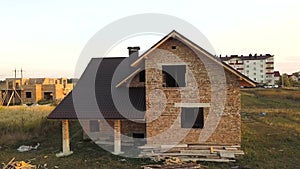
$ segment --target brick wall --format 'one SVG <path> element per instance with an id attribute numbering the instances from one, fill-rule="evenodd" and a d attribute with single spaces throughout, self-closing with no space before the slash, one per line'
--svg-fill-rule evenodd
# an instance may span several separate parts
<path id="1" fill-rule="evenodd" d="M 51 92 L 52 93 L 52 97 L 53 99 L 57 97 L 56 96 L 55 84 L 43 84 L 42 87 L 42 99 L 46 98 L 45 97 L 45 92 Z"/>
<path id="2" fill-rule="evenodd" d="M 225 71 L 225 77 L 216 73 L 221 70 L 221 66 L 217 66 L 217 64 L 209 59 L 201 53 L 196 53 L 183 43 L 175 39 L 170 39 L 160 45 L 158 50 L 151 52 L 145 61 L 146 73 L 146 120 L 147 144 L 175 144 L 179 139 L 181 143 L 225 144 L 233 145 L 240 144 L 241 138 L 240 100 L 239 84 L 236 77 Z M 213 128 L 211 125 L 221 116 L 220 121 L 213 133 L 205 142 L 201 142 L 200 134 L 205 134 L 203 129 L 187 129 L 181 128 L 181 107 L 174 107 L 174 103 L 210 103 L 212 107 L 204 107 L 204 129 Z M 172 88 L 162 87 L 163 80 L 162 75 L 162 65 L 171 65 L 174 64 L 185 64 L 187 68 L 186 77 L 186 87 Z M 214 91 L 214 101 L 217 103 L 211 103 L 212 97 L 212 91 Z M 225 92 L 226 100 L 221 97 Z M 221 107 L 223 103 L 225 106 L 224 111 Z M 171 47 L 176 45 L 176 50 Z M 208 119 L 209 114 L 213 117 Z M 197 55 L 200 55 L 201 60 Z M 223 112 L 218 111 L 222 109 Z M 220 81 L 223 77 L 224 80 Z"/>
<path id="3" fill-rule="evenodd" d="M 24 85 L 23 88 L 21 95 L 23 103 L 25 104 L 30 103 L 35 103 L 36 101 L 36 94 L 37 96 L 36 90 L 37 92 L 36 87 L 36 85 Z M 31 92 L 31 96 L 30 98 L 26 98 L 26 92 Z"/>
<path id="4" fill-rule="evenodd" d="M 126 84 L 126 86 L 133 87 L 144 87 L 145 85 L 145 83 L 144 82 L 140 82 L 140 76 L 138 72 L 131 80 L 129 84 L 130 85 Z"/>
<path id="5" fill-rule="evenodd" d="M 96 139 L 105 140 L 107 139 L 113 141 L 113 137 L 114 129 L 113 131 L 114 125 L 114 120 L 99 120 L 99 132 L 90 132 L 90 127 L 89 120 L 81 120 L 81 123 L 84 129 L 84 131 L 88 132 L 88 135 L 92 137 L 93 139 L 98 140 Z M 143 123 L 134 122 L 129 120 L 121 120 L 121 134 L 124 135 L 131 137 L 133 133 L 146 133 L 145 130 L 145 124 Z"/>

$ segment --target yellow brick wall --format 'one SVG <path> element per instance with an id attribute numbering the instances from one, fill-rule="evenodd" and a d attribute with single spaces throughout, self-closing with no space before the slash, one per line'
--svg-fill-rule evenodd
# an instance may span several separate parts
<path id="1" fill-rule="evenodd" d="M 175 144 L 178 142 L 196 144 L 218 144 L 239 145 L 241 141 L 241 128 L 240 105 L 240 96 L 239 85 L 236 77 L 225 71 L 226 82 L 222 81 L 219 83 L 225 83 L 227 93 L 225 102 L 225 108 L 222 113 L 220 122 L 217 127 L 212 133 L 213 133 L 205 142 L 201 142 L 199 137 L 204 130 L 202 129 L 189 129 L 181 128 L 181 107 L 174 107 L 174 104 L 182 102 L 189 103 L 210 103 L 212 98 L 212 85 L 218 86 L 222 84 L 212 84 L 210 79 L 222 79 L 221 75 L 217 75 L 211 78 L 208 74 L 208 70 L 213 71 L 218 69 L 221 67 L 216 65 L 216 63 L 210 60 L 201 53 L 196 53 L 183 43 L 175 39 L 170 39 L 158 47 L 162 50 L 156 50 L 149 54 L 149 55 L 145 61 L 146 71 L 146 119 L 147 123 L 146 127 L 147 137 L 147 144 Z M 167 64 L 181 64 L 184 63 L 190 71 L 186 77 L 186 87 L 174 88 L 168 88 L 162 87 L 162 65 Z M 211 123 L 206 123 L 209 111 L 217 116 L 220 112 L 215 112 L 219 109 L 211 107 L 204 108 L 204 128 L 210 128 Z M 166 107 L 162 109 L 162 103 L 166 100 Z M 176 46 L 176 49 L 172 49 L 172 46 Z M 188 75 L 193 75 L 193 79 Z M 165 97 L 162 97 L 161 91 Z M 157 111 L 161 109 L 161 113 Z M 222 101 L 222 100 L 223 99 L 216 99 Z M 197 56 L 199 55 L 201 59 Z"/>

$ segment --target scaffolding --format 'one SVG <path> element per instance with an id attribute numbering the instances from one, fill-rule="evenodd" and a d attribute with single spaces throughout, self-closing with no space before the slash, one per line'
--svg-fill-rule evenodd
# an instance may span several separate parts
<path id="1" fill-rule="evenodd" d="M 17 71 L 15 68 L 14 73 L 14 78 L 7 78 L 5 81 L 5 90 L 1 89 L 0 105 L 6 106 L 23 104 L 22 98 L 21 95 L 23 89 L 22 87 L 24 79 L 23 78 L 23 69 L 19 70 L 21 73 L 21 77 L 19 78 L 17 78 Z"/>

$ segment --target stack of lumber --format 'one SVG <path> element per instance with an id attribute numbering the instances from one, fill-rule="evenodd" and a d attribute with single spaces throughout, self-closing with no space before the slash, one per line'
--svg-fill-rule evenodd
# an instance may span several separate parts
<path id="1" fill-rule="evenodd" d="M 239 150 L 240 146 L 230 146 L 208 145 L 199 145 L 193 144 L 191 145 L 184 144 L 180 145 L 171 145 L 151 146 L 147 146 L 147 145 L 139 147 L 141 150 L 140 157 L 149 157 L 153 158 L 158 161 L 163 160 L 167 158 L 173 157 L 177 157 L 181 160 L 185 162 L 188 161 L 197 161 L 220 162 L 235 162 L 237 156 L 244 155 L 244 152 L 241 150 Z"/>

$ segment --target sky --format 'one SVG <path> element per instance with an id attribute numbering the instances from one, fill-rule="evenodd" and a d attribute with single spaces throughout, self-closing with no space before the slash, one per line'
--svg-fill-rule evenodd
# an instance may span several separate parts
<path id="1" fill-rule="evenodd" d="M 82 1 L 67 0 L 63 1 L 55 0 L 0 0 L 0 79 L 13 76 L 13 69 L 24 69 L 24 77 L 73 77 L 78 58 L 85 45 L 94 34 L 107 25 L 121 18 L 137 14 L 150 13 L 157 13 L 175 16 L 190 23 L 199 29 L 206 37 L 214 48 L 217 54 L 227 55 L 236 54 L 241 55 L 256 54 L 273 54 L 275 61 L 275 69 L 283 73 L 289 73 L 300 71 L 300 32 L 300 2 L 296 0 L 279 1 L 275 0 L 258 0 L 244 1 L 232 0 L 222 1 L 213 0 L 209 1 L 193 0 L 180 1 L 170 0 L 163 0 L 140 1 L 136 0 Z M 136 42 L 142 42 L 141 49 L 145 50 L 162 37 L 152 37 L 146 36 L 138 38 L 135 42 L 128 40 L 128 46 L 137 45 Z M 118 48 L 116 53 L 127 56 L 126 42 L 123 42 L 124 49 Z"/>

